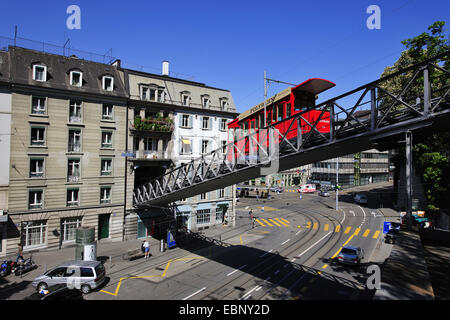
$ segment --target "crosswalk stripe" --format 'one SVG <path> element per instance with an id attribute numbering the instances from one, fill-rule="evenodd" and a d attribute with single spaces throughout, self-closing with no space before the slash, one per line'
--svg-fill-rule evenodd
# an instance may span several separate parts
<path id="1" fill-rule="evenodd" d="M 265 225 L 260 221 L 258 220 L 260 219 L 256 219 L 256 220 L 261 226 L 265 227 Z"/>
<path id="2" fill-rule="evenodd" d="M 290 222 L 283 218 L 279 218 L 282 220 L 286 223 L 289 224 Z"/>
<path id="3" fill-rule="evenodd" d="M 272 227 L 273 225 L 267 221 L 267 220 L 262 218 L 262 222 L 263 220 L 268 226 Z"/>
<path id="4" fill-rule="evenodd" d="M 354 233 L 356 237 L 358 235 L 361 229 L 359 228 L 357 228 Z"/>
<path id="5" fill-rule="evenodd" d="M 380 233 L 380 231 L 378 230 L 376 231 L 375 232 L 373 236 L 373 239 L 376 239 Z"/>
<path id="6" fill-rule="evenodd" d="M 370 229 L 366 229 L 366 230 L 363 235 L 363 237 L 367 237 L 370 232 Z"/>
<path id="7" fill-rule="evenodd" d="M 280 227 L 282 226 L 280 225 L 275 221 L 273 219 L 269 219 L 269 221 L 270 221 L 276 225 Z"/>
<path id="8" fill-rule="evenodd" d="M 344 233 L 347 234 L 350 232 L 351 228 L 352 227 L 347 227 Z"/>
<path id="9" fill-rule="evenodd" d="M 327 224 L 325 224 L 324 229 L 324 231 L 328 231 L 329 227 L 329 225 Z"/>
<path id="10" fill-rule="evenodd" d="M 275 218 L 275 220 L 287 227 L 289 226 L 278 218 Z"/>
<path id="11" fill-rule="evenodd" d="M 318 223 L 316 223 L 318 222 L 314 223 L 313 229 L 317 229 L 318 227 Z"/>
<path id="12" fill-rule="evenodd" d="M 335 231 L 336 232 L 340 232 L 340 230 L 341 226 L 339 225 L 337 225 Z"/>

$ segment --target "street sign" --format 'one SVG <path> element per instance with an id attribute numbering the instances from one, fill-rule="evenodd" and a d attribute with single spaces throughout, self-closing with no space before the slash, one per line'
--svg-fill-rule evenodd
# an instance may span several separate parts
<path id="1" fill-rule="evenodd" d="M 391 228 L 391 222 L 389 222 L 385 221 L 384 224 L 383 229 L 383 233 L 385 234 L 389 233 L 388 232 Z"/>
<path id="2" fill-rule="evenodd" d="M 121 153 L 121 156 L 124 157 L 135 157 L 135 153 L 128 152 L 126 153 Z"/>
<path id="3" fill-rule="evenodd" d="M 167 231 L 167 247 L 170 248 L 174 247 L 176 244 L 175 238 L 174 237 L 171 231 L 169 231 L 171 230 Z"/>

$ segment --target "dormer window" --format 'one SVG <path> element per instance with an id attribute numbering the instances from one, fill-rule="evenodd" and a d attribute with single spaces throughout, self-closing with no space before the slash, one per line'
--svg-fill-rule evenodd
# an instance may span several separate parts
<path id="1" fill-rule="evenodd" d="M 141 85 L 141 100 L 164 102 L 164 87 L 160 87 L 153 85 Z"/>
<path id="2" fill-rule="evenodd" d="M 226 98 L 221 98 L 220 101 L 220 106 L 222 110 L 225 110 L 228 106 L 228 99 Z"/>
<path id="3" fill-rule="evenodd" d="M 33 80 L 38 81 L 44 82 L 48 79 L 46 79 L 47 71 L 47 67 L 43 65 L 39 65 L 35 64 L 37 65 L 33 65 Z"/>
<path id="4" fill-rule="evenodd" d="M 203 108 L 209 108 L 210 104 L 210 99 L 209 95 L 203 95 L 202 98 L 202 104 Z"/>
<path id="5" fill-rule="evenodd" d="M 147 86 L 141 86 L 141 100 L 149 100 L 149 87 Z"/>
<path id="6" fill-rule="evenodd" d="M 103 90 L 109 91 L 113 91 L 114 85 L 114 78 L 110 76 L 103 76 L 102 81 L 102 86 Z"/>
<path id="7" fill-rule="evenodd" d="M 189 106 L 190 104 L 191 97 L 190 96 L 190 92 L 188 91 L 185 91 L 181 92 L 181 101 L 183 106 Z"/>
<path id="8" fill-rule="evenodd" d="M 82 72 L 78 71 L 71 71 L 70 74 L 70 84 L 73 86 L 81 87 L 82 85 Z"/>

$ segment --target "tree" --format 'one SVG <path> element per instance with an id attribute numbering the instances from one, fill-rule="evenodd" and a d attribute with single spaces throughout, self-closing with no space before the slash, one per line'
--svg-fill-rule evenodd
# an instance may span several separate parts
<path id="1" fill-rule="evenodd" d="M 427 201 L 427 208 L 431 211 L 450 208 L 449 204 L 446 198 L 450 191 L 450 132 L 436 133 L 420 140 L 415 140 L 413 155 L 414 166 L 418 175 L 422 177 Z M 415 64 L 450 50 L 450 37 L 444 28 L 445 22 L 437 21 L 428 27 L 429 32 L 425 32 L 413 38 L 407 39 L 401 42 L 406 48 L 393 66 L 385 68 L 381 78 L 406 68 L 410 65 Z M 402 77 L 395 77 L 383 84 L 383 88 L 391 92 L 400 93 L 402 89 L 412 77 L 412 72 L 405 72 Z M 436 68 L 432 68 L 429 72 L 431 86 L 435 92 L 444 85 L 449 85 L 449 75 Z M 411 88 L 412 96 L 403 98 L 404 102 L 409 98 L 418 97 L 423 90 L 423 77 L 418 77 L 413 83 Z M 388 106 L 392 103 L 393 99 L 381 91 L 380 98 L 380 107 Z M 394 161 L 396 165 L 405 161 L 404 148 L 400 148 Z M 450 68 L 450 59 L 446 59 L 436 62 L 446 70 Z M 398 110 L 405 107 L 400 104 L 395 106 Z"/>

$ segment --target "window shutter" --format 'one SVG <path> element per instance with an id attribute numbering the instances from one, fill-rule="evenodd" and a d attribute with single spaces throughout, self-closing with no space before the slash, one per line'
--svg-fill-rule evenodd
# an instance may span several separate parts
<path id="1" fill-rule="evenodd" d="M 179 114 L 179 126 L 182 127 L 183 123 L 183 114 Z"/>
<path id="2" fill-rule="evenodd" d="M 191 115 L 189 115 L 188 120 L 190 129 L 191 127 L 192 129 L 192 120 L 193 116 Z"/>
<path id="3" fill-rule="evenodd" d="M 213 122 L 213 118 L 211 117 L 209 118 L 209 122 L 208 129 L 211 130 L 212 130 Z"/>

